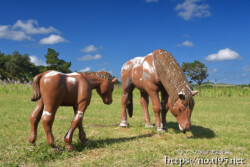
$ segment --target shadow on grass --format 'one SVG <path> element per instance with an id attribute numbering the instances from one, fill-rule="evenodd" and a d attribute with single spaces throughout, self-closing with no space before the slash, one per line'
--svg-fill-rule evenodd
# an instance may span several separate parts
<path id="1" fill-rule="evenodd" d="M 90 140 L 88 144 L 84 145 L 83 146 L 80 142 L 76 144 L 74 144 L 75 148 L 77 148 L 77 151 L 81 152 L 82 151 L 85 149 L 89 149 L 105 147 L 107 145 L 113 145 L 111 144 L 126 142 L 142 138 L 151 137 L 155 134 L 153 133 L 149 134 L 141 135 L 137 136 L 127 137 L 115 138 L 111 138 L 96 140 Z"/>
<path id="2" fill-rule="evenodd" d="M 189 138 L 211 138 L 215 137 L 215 135 L 214 131 L 208 128 L 207 128 L 200 126 L 192 125 L 191 132 L 193 135 L 193 136 Z M 180 132 L 178 133 L 182 133 L 179 129 L 178 123 L 176 122 L 168 122 L 167 125 L 167 127 L 173 129 L 176 133 Z"/>

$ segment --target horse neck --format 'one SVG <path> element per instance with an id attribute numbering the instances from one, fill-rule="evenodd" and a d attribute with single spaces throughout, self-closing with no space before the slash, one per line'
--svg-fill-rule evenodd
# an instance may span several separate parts
<path id="1" fill-rule="evenodd" d="M 90 84 L 91 88 L 91 90 L 99 88 L 102 82 L 103 82 L 103 78 L 92 76 L 86 76 Z"/>

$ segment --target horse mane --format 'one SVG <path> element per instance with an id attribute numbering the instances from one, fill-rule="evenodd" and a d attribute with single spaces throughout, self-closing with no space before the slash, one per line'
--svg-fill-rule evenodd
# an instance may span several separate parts
<path id="1" fill-rule="evenodd" d="M 160 49 L 153 52 L 153 58 L 156 70 L 160 80 L 170 97 L 172 106 L 174 106 L 175 103 L 179 97 L 179 92 L 181 92 L 184 94 L 185 98 L 182 102 L 187 107 L 193 108 L 194 104 L 194 100 L 192 94 L 192 88 L 185 75 L 183 71 L 178 63 L 172 55 L 172 54 L 162 49 Z"/>
<path id="2" fill-rule="evenodd" d="M 105 71 L 99 71 L 95 72 L 84 72 L 85 75 L 93 76 L 98 77 L 109 80 L 112 80 L 114 77 L 109 73 Z"/>

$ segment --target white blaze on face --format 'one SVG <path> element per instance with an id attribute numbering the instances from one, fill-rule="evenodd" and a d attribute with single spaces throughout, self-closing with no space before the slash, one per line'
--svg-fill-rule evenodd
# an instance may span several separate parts
<path id="1" fill-rule="evenodd" d="M 67 77 L 67 81 L 73 84 L 77 83 L 76 82 L 76 79 L 72 77 Z"/>
<path id="2" fill-rule="evenodd" d="M 179 128 L 182 132 L 183 130 L 183 129 L 180 125 L 179 123 Z"/>

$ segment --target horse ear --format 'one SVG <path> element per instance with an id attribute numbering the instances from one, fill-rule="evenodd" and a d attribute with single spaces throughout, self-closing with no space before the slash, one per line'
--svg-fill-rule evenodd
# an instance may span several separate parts
<path id="1" fill-rule="evenodd" d="M 113 80 L 112 78 L 112 83 L 116 83 L 114 82 L 118 81 L 118 78 L 114 78 Z"/>
<path id="2" fill-rule="evenodd" d="M 197 91 L 192 91 L 192 94 L 193 96 L 197 94 L 199 92 Z"/>

